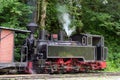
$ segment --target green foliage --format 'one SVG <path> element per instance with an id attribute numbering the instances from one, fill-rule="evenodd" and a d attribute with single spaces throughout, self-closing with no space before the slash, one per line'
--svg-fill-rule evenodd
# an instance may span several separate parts
<path id="1" fill-rule="evenodd" d="M 26 17 L 28 16 L 28 13 L 30 13 L 30 7 L 25 4 L 20 2 L 17 0 L 0 0 L 0 16 L 1 14 L 0 19 L 0 25 L 3 26 L 15 28 L 19 28 L 17 27 L 22 28 L 20 27 L 21 25 L 23 29 L 24 27 L 22 26 L 25 26 L 28 21 Z"/>
<path id="2" fill-rule="evenodd" d="M 14 49 L 15 47 L 14 53 L 15 59 L 14 57 L 15 61 L 20 61 L 21 51 L 21 47 L 22 47 L 26 37 L 27 37 L 28 34 L 24 34 L 18 33 L 15 35 L 15 45 Z"/>
<path id="3" fill-rule="evenodd" d="M 120 53 L 110 53 L 110 52 L 109 50 L 109 54 L 107 62 L 107 67 L 105 71 L 108 71 L 112 72 L 110 71 L 115 72 L 119 72 L 120 70 L 120 66 L 119 68 L 120 64 Z"/>
<path id="4" fill-rule="evenodd" d="M 60 27 L 57 15 L 57 7 L 56 9 L 57 5 L 56 7 L 57 3 L 57 0 L 48 0 L 47 10 L 46 17 L 46 28 L 49 32 L 56 33 L 62 28 Z"/>

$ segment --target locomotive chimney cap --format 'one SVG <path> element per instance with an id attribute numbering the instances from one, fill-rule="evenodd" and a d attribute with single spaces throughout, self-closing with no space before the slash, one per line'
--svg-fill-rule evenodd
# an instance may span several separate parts
<path id="1" fill-rule="evenodd" d="M 33 22 L 27 24 L 27 29 L 31 31 L 31 33 L 33 33 L 37 30 L 35 29 L 39 26 L 35 23 Z"/>
<path id="2" fill-rule="evenodd" d="M 34 27 L 38 27 L 38 25 L 36 23 L 32 22 L 28 24 L 27 23 L 27 27 L 32 27 L 30 26 Z"/>

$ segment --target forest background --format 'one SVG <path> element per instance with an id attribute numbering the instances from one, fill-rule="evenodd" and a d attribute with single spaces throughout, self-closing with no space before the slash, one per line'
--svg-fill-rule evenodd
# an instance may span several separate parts
<path id="1" fill-rule="evenodd" d="M 60 29 L 64 29 L 64 25 L 66 25 L 72 30 L 72 34 L 77 33 L 87 33 L 94 34 L 103 35 L 105 39 L 105 46 L 109 47 L 108 48 L 107 67 L 106 71 L 120 71 L 120 0 L 0 0 L 0 26 L 9 27 L 20 29 L 26 29 L 26 24 L 30 22 L 33 18 L 35 22 L 39 24 L 40 28 L 44 28 L 50 32 L 55 33 L 57 33 Z M 20 56 L 18 49 L 16 47 L 15 51 L 16 51 L 15 55 L 16 59 Z M 44 24 L 41 24 L 42 17 L 43 13 L 45 18 L 43 21 Z M 66 24 L 64 24 L 63 20 L 60 20 L 63 18 L 64 20 L 64 16 L 67 20 Z M 35 4 L 30 5 L 29 2 L 32 1 L 36 1 Z M 19 45 L 17 43 L 19 43 L 23 44 L 18 40 L 20 39 L 16 39 L 16 45 Z M 23 37 L 23 35 L 19 35 L 19 38 L 22 37 Z M 36 15 L 35 17 L 30 17 L 33 16 Z M 32 13 L 35 12 L 34 14 Z M 36 13 L 35 11 L 36 9 Z"/>

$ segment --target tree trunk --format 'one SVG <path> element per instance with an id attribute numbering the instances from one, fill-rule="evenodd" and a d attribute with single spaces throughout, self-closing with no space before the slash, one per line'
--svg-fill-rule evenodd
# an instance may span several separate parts
<path id="1" fill-rule="evenodd" d="M 38 26 L 42 29 L 45 29 L 45 25 L 46 13 L 47 1 L 45 0 L 38 0 L 38 17 L 37 21 L 40 26 Z"/>

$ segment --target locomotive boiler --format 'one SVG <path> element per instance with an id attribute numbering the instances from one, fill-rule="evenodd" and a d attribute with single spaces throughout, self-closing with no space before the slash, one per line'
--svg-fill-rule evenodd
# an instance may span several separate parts
<path id="1" fill-rule="evenodd" d="M 84 34 L 83 33 L 79 34 L 75 34 L 71 36 L 68 38 L 63 30 L 59 31 L 58 34 L 49 33 L 45 30 L 40 30 L 37 38 L 34 37 L 35 34 L 34 34 L 37 28 L 37 24 L 33 23 L 31 23 L 27 25 L 27 29 L 29 30 L 22 30 L 14 29 L 10 28 L 0 27 L 0 72 L 2 71 L 12 72 L 16 72 L 35 73 L 60 73 L 79 72 L 92 71 L 105 69 L 106 67 L 107 47 L 104 46 L 104 37 L 100 35 Z M 20 51 L 20 61 L 16 62 L 14 59 L 14 43 L 15 45 L 14 40 L 15 33 L 20 33 L 24 34 L 28 33 L 29 35 L 24 41 Z"/>

